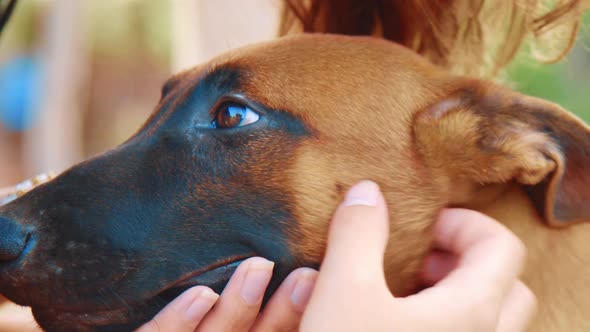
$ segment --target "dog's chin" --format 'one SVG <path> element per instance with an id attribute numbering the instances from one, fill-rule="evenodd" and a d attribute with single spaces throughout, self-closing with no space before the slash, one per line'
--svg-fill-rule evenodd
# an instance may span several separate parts
<path id="1" fill-rule="evenodd" d="M 121 307 L 103 311 L 89 310 L 63 310 L 56 308 L 50 308 L 32 307 L 33 315 L 43 330 L 48 332 L 59 331 L 96 332 L 125 331 L 132 331 L 151 319 L 169 303 L 189 288 L 198 285 L 208 286 L 217 293 L 221 293 L 237 267 L 244 259 L 242 259 L 220 266 L 215 266 L 202 272 L 196 272 L 171 284 L 155 296 L 138 305 Z"/>

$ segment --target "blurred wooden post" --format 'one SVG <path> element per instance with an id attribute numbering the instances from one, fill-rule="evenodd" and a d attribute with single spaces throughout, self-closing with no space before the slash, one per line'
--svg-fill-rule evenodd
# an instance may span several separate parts
<path id="1" fill-rule="evenodd" d="M 278 21 L 282 0 L 218 0 L 214 1 L 198 0 L 172 0 L 172 60 L 171 67 L 174 72 L 188 68 L 208 60 L 214 56 L 249 43 L 275 38 L 278 30 Z"/>
<path id="2" fill-rule="evenodd" d="M 27 133 L 24 146 L 24 159 L 27 166 L 27 176 L 50 170 L 61 171 L 83 158 L 82 115 L 82 103 L 85 97 L 87 66 L 87 56 L 84 34 L 85 29 L 83 5 L 86 1 L 72 0 L 54 0 L 46 3 L 50 7 L 43 30 L 45 34 L 41 52 L 44 73 L 43 94 L 40 104 L 40 114 L 41 118 L 37 126 Z"/>
<path id="3" fill-rule="evenodd" d="M 171 31 L 172 36 L 171 67 L 174 73 L 184 69 L 189 68 L 198 56 L 199 52 L 199 19 L 202 17 L 199 15 L 199 0 L 195 1 L 179 0 L 172 0 L 171 7 L 171 20 L 172 24 Z"/>

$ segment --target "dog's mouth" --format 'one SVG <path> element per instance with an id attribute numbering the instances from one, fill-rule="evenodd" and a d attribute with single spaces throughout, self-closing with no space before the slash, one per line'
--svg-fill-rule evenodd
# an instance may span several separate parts
<path id="1" fill-rule="evenodd" d="M 219 293 L 231 277 L 239 265 L 250 256 L 238 256 L 240 257 L 228 258 L 223 260 L 218 263 L 211 265 L 204 269 L 199 270 L 181 278 L 159 293 L 157 296 L 170 302 L 186 290 L 194 286 L 201 285 L 207 286 Z"/>
<path id="2" fill-rule="evenodd" d="M 69 309 L 50 307 L 32 307 L 33 313 L 37 321 L 45 331 L 61 331 L 66 327 L 72 331 L 110 331 L 133 330 L 152 318 L 162 309 L 182 293 L 193 286 L 202 285 L 207 286 L 220 293 L 223 289 L 240 263 L 251 256 L 237 256 L 224 259 L 216 263 L 188 274 L 169 284 L 150 298 L 135 305 L 131 304 L 108 310 L 97 311 L 93 310 Z"/>

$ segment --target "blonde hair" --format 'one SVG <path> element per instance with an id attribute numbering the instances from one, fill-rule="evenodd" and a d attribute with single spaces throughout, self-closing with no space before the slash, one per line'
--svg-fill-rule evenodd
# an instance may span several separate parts
<path id="1" fill-rule="evenodd" d="M 536 59 L 543 62 L 556 62 L 563 58 L 573 46 L 584 10 L 590 8 L 589 0 L 423 0 L 286 0 L 280 27 L 280 35 L 298 32 L 317 32 L 353 35 L 372 35 L 394 41 L 414 50 L 431 61 L 458 74 L 468 74 L 474 76 L 494 76 L 512 60 L 524 44 L 530 44 Z"/>

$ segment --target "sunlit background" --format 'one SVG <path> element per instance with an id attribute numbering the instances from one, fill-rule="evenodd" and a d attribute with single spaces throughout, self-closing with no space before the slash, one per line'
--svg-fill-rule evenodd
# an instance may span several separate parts
<path id="1" fill-rule="evenodd" d="M 0 188 L 47 170 L 60 171 L 78 161 L 117 145 L 130 136 L 151 113 L 159 97 L 161 84 L 173 73 L 204 61 L 217 54 L 242 45 L 276 37 L 281 0 L 20 0 L 16 9 L 0 40 Z M 539 65 L 524 56 L 509 69 L 510 77 L 518 90 L 553 100 L 590 122 L 590 32 L 582 30 L 575 47 L 566 60 L 556 65 Z"/>

